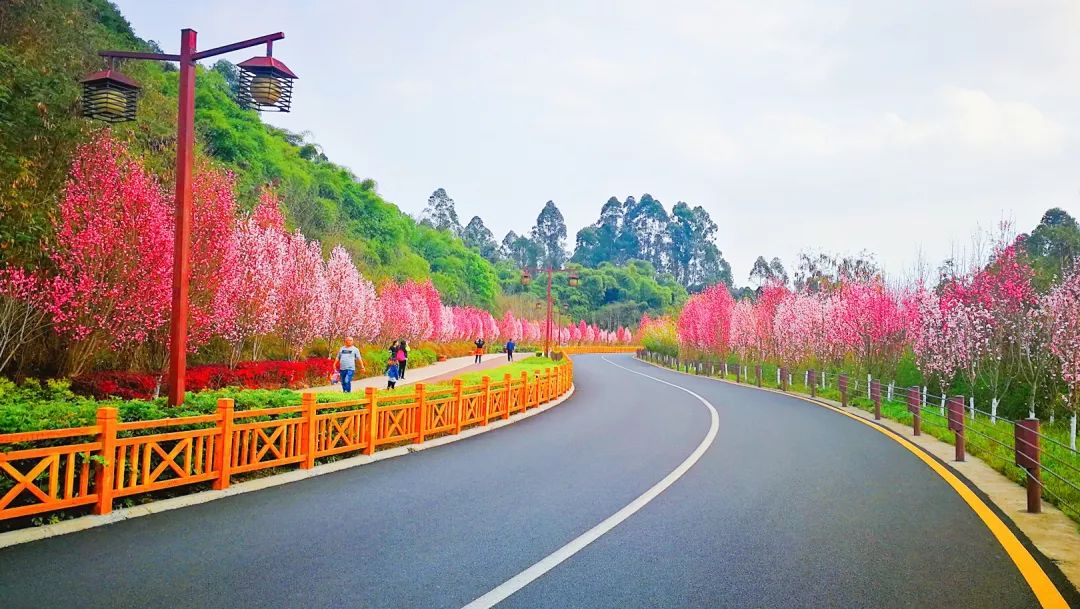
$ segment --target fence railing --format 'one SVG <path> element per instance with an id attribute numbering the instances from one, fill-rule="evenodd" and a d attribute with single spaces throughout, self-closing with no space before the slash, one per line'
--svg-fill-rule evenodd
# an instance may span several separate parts
<path id="1" fill-rule="evenodd" d="M 639 345 L 622 345 L 614 346 L 610 345 L 600 346 L 594 346 L 584 345 L 574 346 L 560 346 L 555 349 L 567 354 L 608 353 L 635 353 L 643 348 Z"/>
<path id="2" fill-rule="evenodd" d="M 957 447 L 956 461 L 968 453 L 978 456 L 995 469 L 1028 488 L 1028 507 L 1031 512 L 1040 512 L 1041 499 L 1045 497 L 1075 520 L 1080 521 L 1080 452 L 1061 439 L 1055 438 L 1035 419 L 1011 420 L 999 413 L 994 402 L 989 412 L 979 409 L 971 397 L 936 395 L 925 387 L 905 387 L 878 379 L 807 369 L 796 370 L 782 366 L 770 366 L 767 373 L 761 365 L 747 365 L 683 358 L 642 350 L 637 353 L 640 358 L 688 373 L 734 379 L 750 384 L 800 392 L 815 396 L 823 394 L 837 398 L 844 406 L 856 398 L 866 400 L 857 406 L 873 409 L 876 419 L 881 419 L 883 415 L 912 426 L 912 435 L 920 435 L 924 431 Z"/>
<path id="3" fill-rule="evenodd" d="M 539 406 L 567 393 L 573 383 L 573 365 L 567 360 L 536 373 L 498 379 L 484 377 L 479 384 L 467 385 L 456 379 L 451 388 L 429 391 L 422 382 L 415 384 L 413 394 L 383 395 L 369 387 L 361 399 L 318 404 L 314 393 L 303 393 L 300 406 L 235 411 L 233 399 L 219 399 L 216 414 L 145 421 L 119 422 L 117 408 L 101 407 L 94 426 L 0 435 L 0 521 L 91 504 L 94 514 L 110 513 L 115 499 L 200 483 L 211 483 L 214 489 L 227 489 L 234 475 L 260 470 L 294 465 L 306 469 L 314 467 L 317 460 L 349 453 L 371 454 L 380 447 L 408 443 L 420 443 L 431 436 L 460 433 L 464 426 L 479 425 Z"/>

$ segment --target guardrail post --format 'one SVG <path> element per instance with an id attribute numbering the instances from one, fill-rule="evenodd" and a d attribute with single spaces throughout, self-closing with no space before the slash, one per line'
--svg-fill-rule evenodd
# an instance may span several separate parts
<path id="1" fill-rule="evenodd" d="M 838 377 L 838 388 L 841 394 L 841 403 L 843 407 L 848 407 L 848 378 L 846 374 L 840 374 Z"/>
<path id="2" fill-rule="evenodd" d="M 806 376 L 807 380 L 807 384 L 809 385 L 811 397 L 816 397 L 816 373 L 814 369 L 809 369 Z"/>
<path id="3" fill-rule="evenodd" d="M 482 389 L 483 393 L 482 404 L 482 414 L 480 422 L 480 426 L 486 426 L 488 423 L 488 419 L 490 410 L 489 406 L 490 394 L 490 377 L 485 375 L 482 379 Z"/>
<path id="4" fill-rule="evenodd" d="M 874 404 L 874 416 L 875 420 L 882 420 L 881 397 L 881 388 L 880 381 L 876 380 L 870 380 L 869 389 L 870 398 Z"/>
<path id="5" fill-rule="evenodd" d="M 453 382 L 454 407 L 455 415 L 455 434 L 460 434 L 462 429 L 463 407 L 463 382 L 459 379 L 454 379 Z"/>
<path id="6" fill-rule="evenodd" d="M 909 411 L 913 416 L 913 436 L 921 436 L 921 419 L 920 396 L 920 388 L 917 386 L 908 387 L 907 396 L 907 406 Z"/>
<path id="7" fill-rule="evenodd" d="M 788 390 L 789 374 L 786 367 L 781 367 L 779 370 L 779 375 L 781 379 L 780 386 L 781 390 L 787 392 Z"/>
<path id="8" fill-rule="evenodd" d="M 949 399 L 948 404 L 948 426 L 955 434 L 955 461 L 960 462 L 965 461 L 965 432 L 963 396 L 956 396 Z"/>
<path id="9" fill-rule="evenodd" d="M 101 446 L 101 461 L 95 463 L 95 471 L 94 484 L 97 500 L 93 508 L 93 514 L 109 514 L 112 510 L 116 454 L 116 428 L 118 421 L 118 409 L 111 407 L 99 407 L 96 414 L 96 424 L 100 428 L 99 439 Z"/>
<path id="10" fill-rule="evenodd" d="M 1015 421 L 1015 452 L 1016 464 L 1027 471 L 1026 485 L 1028 513 L 1041 513 L 1041 486 L 1039 420 L 1034 418 Z"/>
<path id="11" fill-rule="evenodd" d="M 305 458 L 301 463 L 301 469 L 310 469 L 314 467 L 317 444 L 317 426 L 316 411 L 317 407 L 315 394 L 311 392 L 306 392 L 302 394 L 303 416 L 305 420 L 305 432 L 302 443 L 301 449 Z"/>
<path id="12" fill-rule="evenodd" d="M 417 404 L 417 411 L 416 426 L 418 434 L 414 443 L 418 444 L 423 442 L 424 434 L 425 387 L 424 383 L 415 383 L 415 400 Z"/>
<path id="13" fill-rule="evenodd" d="M 760 389 L 763 385 L 763 381 L 762 366 L 758 363 L 755 367 L 756 383 Z"/>
<path id="14" fill-rule="evenodd" d="M 377 404 L 378 398 L 374 387 L 367 387 L 365 390 L 366 398 L 368 402 L 368 439 L 364 454 L 368 455 L 372 455 L 375 449 L 375 445 L 378 438 L 378 415 Z"/>
<path id="15" fill-rule="evenodd" d="M 222 490 L 228 488 L 230 484 L 232 458 L 234 399 L 220 398 L 217 402 L 219 419 L 217 425 L 220 435 L 216 445 L 214 459 L 219 470 L 219 476 L 212 484 L 213 490 Z"/>
<path id="16" fill-rule="evenodd" d="M 504 378 L 504 398 L 506 406 L 506 411 L 504 414 L 504 419 L 509 419 L 510 416 L 511 404 L 512 378 L 510 373 L 505 373 Z"/>

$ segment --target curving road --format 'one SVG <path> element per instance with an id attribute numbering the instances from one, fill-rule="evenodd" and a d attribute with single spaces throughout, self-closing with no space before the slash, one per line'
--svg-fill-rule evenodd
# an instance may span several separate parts
<path id="1" fill-rule="evenodd" d="M 1035 607 L 1038 603 L 1019 571 L 976 515 L 945 482 L 904 448 L 860 423 L 796 399 L 664 371 L 623 356 L 576 356 L 576 394 L 566 404 L 511 426 L 439 448 L 278 487 L 0 550 L 0 608 L 135 607 L 461 607 L 488 593 L 622 509 L 674 471 L 707 436 L 711 410 L 692 395 L 631 371 L 636 371 L 686 387 L 716 406 L 719 425 L 715 440 L 684 476 L 623 522 L 504 600 L 499 607 Z"/>

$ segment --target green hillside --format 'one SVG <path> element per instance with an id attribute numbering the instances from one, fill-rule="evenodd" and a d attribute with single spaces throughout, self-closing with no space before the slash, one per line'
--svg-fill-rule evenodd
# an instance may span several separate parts
<path id="1" fill-rule="evenodd" d="M 499 286 L 493 266 L 450 234 L 417 223 L 379 195 L 374 180 L 360 180 L 348 170 L 327 160 L 316 145 L 295 134 L 264 124 L 257 112 L 241 109 L 231 98 L 232 65 L 222 62 L 197 74 L 196 122 L 198 155 L 234 171 L 241 201 L 252 206 L 261 188 L 271 185 L 282 197 L 290 224 L 321 240 L 327 249 L 340 242 L 349 249 L 364 273 L 375 280 L 431 277 L 447 302 L 492 308 Z M 77 117 L 78 79 L 103 66 L 96 52 L 102 49 L 152 50 L 155 46 L 138 38 L 115 6 L 104 0 L 6 0 L 0 4 L 0 174 L 0 249 L 6 262 L 39 264 L 40 240 L 49 238 L 49 218 L 62 188 L 72 150 L 95 130 L 109 128 Z M 173 64 L 126 61 L 120 69 L 143 85 L 137 121 L 112 127 L 117 136 L 126 139 L 167 182 L 172 171 L 175 143 L 177 69 Z"/>

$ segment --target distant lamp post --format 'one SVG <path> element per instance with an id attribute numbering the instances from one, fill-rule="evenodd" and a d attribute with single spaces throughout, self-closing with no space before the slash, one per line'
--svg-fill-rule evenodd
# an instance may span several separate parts
<path id="1" fill-rule="evenodd" d="M 87 117 L 112 123 L 135 120 L 139 84 L 112 68 L 116 59 L 128 59 L 179 62 L 179 105 L 177 135 L 175 221 L 169 367 L 167 378 L 169 404 L 175 406 L 183 403 L 185 386 L 190 267 L 189 259 L 192 212 L 192 171 L 194 156 L 195 70 L 197 61 L 230 52 L 265 44 L 266 55 L 250 59 L 239 65 L 241 88 L 236 93 L 240 104 L 248 108 L 288 112 L 291 106 L 292 82 L 298 77 L 282 63 L 272 57 L 272 43 L 285 37 L 280 32 L 202 51 L 196 49 L 197 33 L 191 29 L 182 29 L 180 54 L 121 51 L 103 51 L 98 54 L 110 60 L 109 69 L 92 74 L 83 79 L 82 114 Z"/>
<path id="2" fill-rule="evenodd" d="M 553 330 L 552 326 L 554 314 L 558 311 L 553 311 L 552 290 L 552 279 L 554 274 L 559 273 L 565 273 L 569 275 L 568 282 L 569 286 L 573 287 L 577 287 L 580 282 L 577 272 L 565 269 L 555 269 L 549 267 L 542 269 L 523 269 L 521 275 L 521 283 L 524 287 L 530 285 L 532 278 L 532 272 L 547 274 L 547 310 L 545 328 L 545 355 L 550 356 L 551 352 L 550 344 L 552 339 L 552 334 Z M 537 310 L 541 308 L 542 304 L 537 302 Z"/>
<path id="3" fill-rule="evenodd" d="M 141 87 L 131 78 L 117 71 L 110 64 L 109 68 L 89 75 L 81 81 L 82 89 L 81 111 L 84 117 L 111 123 L 131 121 L 135 119 L 138 95 Z"/>

